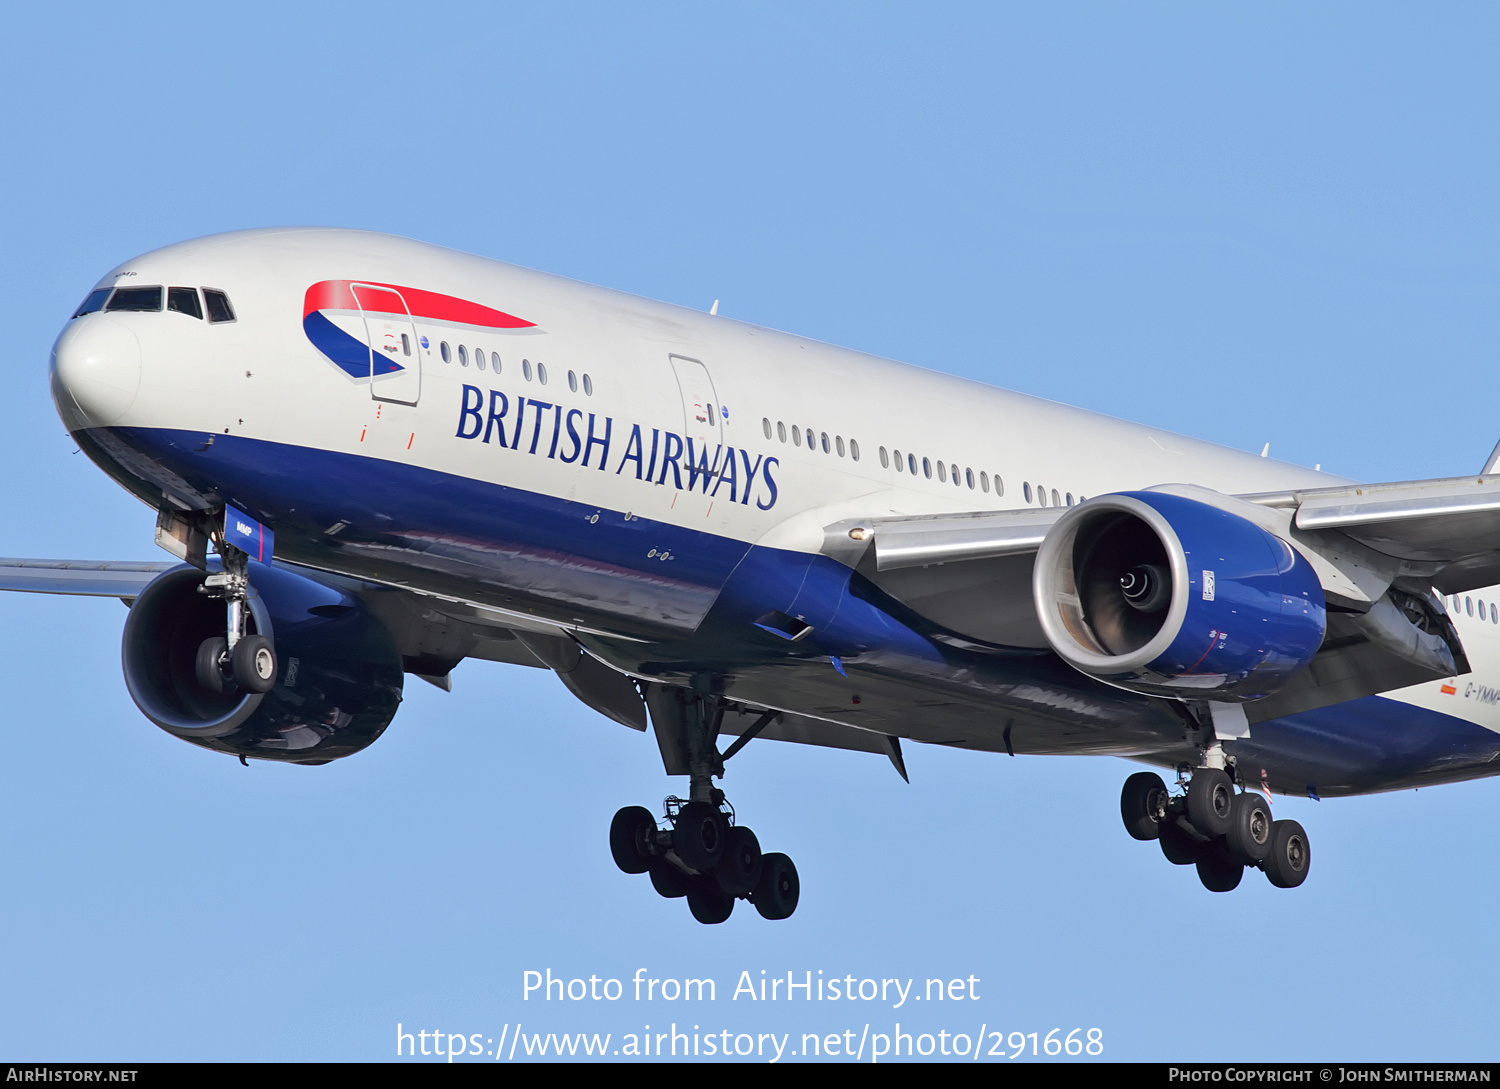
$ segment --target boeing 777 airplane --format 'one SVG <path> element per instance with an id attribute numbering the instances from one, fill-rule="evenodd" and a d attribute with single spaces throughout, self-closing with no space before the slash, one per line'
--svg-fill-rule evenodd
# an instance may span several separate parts
<path id="1" fill-rule="evenodd" d="M 1297 887 L 1310 872 L 1310 837 L 1296 821 L 1271 819 L 1269 792 L 1333 798 L 1500 774 L 1500 587 L 1500 452 L 1473 476 L 1369 485 L 758 327 L 400 238 L 338 229 L 263 229 L 182 242 L 125 262 L 99 280 L 58 336 L 50 363 L 54 404 L 75 442 L 102 470 L 157 512 L 156 539 L 174 561 L 0 560 L 0 589 L 124 598 L 123 671 L 128 693 L 146 717 L 169 734 L 230 757 L 320 765 L 365 749 L 394 719 L 407 673 L 442 687 L 465 657 L 551 669 L 578 699 L 624 727 L 653 734 L 667 774 L 688 780 L 662 811 L 621 808 L 608 832 L 615 863 L 714 924 L 744 898 L 769 920 L 793 914 L 800 884 L 790 857 L 763 849 L 719 787 L 728 761 L 755 737 L 884 755 L 904 777 L 903 744 L 917 742 L 998 753 L 1115 755 L 1160 768 L 1128 777 L 1120 801 L 1126 830 L 1223 892 L 1257 868 L 1277 887 Z"/>

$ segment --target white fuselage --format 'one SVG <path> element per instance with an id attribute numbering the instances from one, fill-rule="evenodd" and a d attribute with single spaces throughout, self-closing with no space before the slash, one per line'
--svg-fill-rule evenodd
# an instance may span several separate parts
<path id="1" fill-rule="evenodd" d="M 125 263 L 99 284 L 190 285 L 224 290 L 236 320 L 214 324 L 179 313 L 93 313 L 68 325 L 53 352 L 58 407 L 70 429 L 144 428 L 227 436 L 355 456 L 546 496 L 749 544 L 815 554 L 824 544 L 824 527 L 841 519 L 1068 505 L 1090 495 L 1186 482 L 1236 495 L 1332 485 L 1339 477 L 764 328 L 404 239 L 342 230 L 291 229 L 239 232 L 170 246 Z M 490 306 L 532 324 L 508 329 L 413 313 L 410 350 L 399 378 L 355 376 L 333 364 L 310 340 L 302 324 L 309 285 L 327 281 L 405 285 Z M 1435 682 L 1389 694 L 1391 698 L 1463 718 L 1500 733 L 1500 627 L 1487 618 L 1499 590 L 1466 595 L 1485 600 L 1485 620 L 1455 612 L 1474 672 L 1448 686 Z M 691 438 L 720 470 L 708 481 L 663 463 L 666 433 Z M 330 323 L 357 337 L 359 310 L 329 310 Z M 388 581 L 421 589 L 420 576 L 392 569 Z M 585 453 L 590 415 L 599 441 L 608 418 L 612 430 Z M 504 414 L 491 425 L 492 391 L 504 394 Z M 732 477 L 716 459 L 721 447 L 735 458 Z M 394 359 L 401 353 L 398 327 L 388 343 Z M 642 445 L 632 461 L 631 436 L 638 426 Z M 548 620 L 568 625 L 566 609 Z"/>

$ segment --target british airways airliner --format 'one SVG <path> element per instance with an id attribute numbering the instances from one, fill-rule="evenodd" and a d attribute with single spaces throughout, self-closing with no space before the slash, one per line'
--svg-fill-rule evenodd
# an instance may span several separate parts
<path id="1" fill-rule="evenodd" d="M 881 754 L 905 777 L 903 743 L 920 742 L 1003 754 L 1114 754 L 1166 770 L 1130 775 L 1120 797 L 1125 828 L 1217 891 L 1233 890 L 1252 867 L 1284 889 L 1310 873 L 1310 837 L 1296 821 L 1271 819 L 1270 792 L 1330 798 L 1500 774 L 1500 587 L 1500 452 L 1475 476 L 1369 485 L 727 319 L 400 238 L 333 229 L 262 229 L 186 241 L 125 262 L 100 280 L 61 332 L 50 360 L 55 409 L 94 463 L 156 512 L 156 539 L 174 562 L 0 560 L 0 589 L 122 597 L 130 607 L 121 650 L 126 688 L 144 716 L 179 739 L 233 757 L 319 765 L 361 751 L 393 721 L 408 673 L 441 687 L 465 657 L 551 669 L 579 700 L 625 727 L 653 734 L 667 775 L 687 777 L 685 796 L 619 811 L 607 833 L 616 864 L 714 924 L 743 899 L 769 920 L 793 914 L 800 882 L 790 857 L 763 848 L 720 789 L 727 762 L 755 737 Z"/>

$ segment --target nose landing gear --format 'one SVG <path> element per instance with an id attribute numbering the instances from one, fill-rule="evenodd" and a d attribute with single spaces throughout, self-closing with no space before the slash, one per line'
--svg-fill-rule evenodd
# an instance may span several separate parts
<path id="1" fill-rule="evenodd" d="M 1297 888 L 1306 878 L 1310 865 L 1310 844 L 1301 824 L 1292 820 L 1273 820 L 1266 800 L 1255 791 L 1234 792 L 1233 782 L 1223 770 L 1204 766 L 1193 771 L 1185 795 L 1172 795 L 1159 775 L 1146 771 L 1128 777 L 1121 794 L 1121 813 L 1128 833 L 1139 841 L 1157 840 L 1167 861 L 1179 865 L 1195 864 L 1201 883 L 1211 891 L 1226 892 L 1238 886 L 1246 868 L 1259 868 L 1276 888 Z"/>
<path id="2" fill-rule="evenodd" d="M 249 557 L 244 551 L 221 541 L 222 569 L 207 576 L 199 590 L 208 596 L 224 598 L 226 605 L 226 636 L 212 636 L 201 642 L 195 657 L 195 674 L 200 686 L 215 694 L 225 694 L 239 689 L 251 693 L 266 693 L 274 686 L 277 670 L 276 654 L 271 641 L 263 635 L 247 632 L 248 566 Z"/>

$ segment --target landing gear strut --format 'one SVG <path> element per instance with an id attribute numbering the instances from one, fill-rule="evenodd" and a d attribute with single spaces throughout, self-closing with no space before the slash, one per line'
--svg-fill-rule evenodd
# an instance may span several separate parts
<path id="1" fill-rule="evenodd" d="M 618 810 L 611 824 L 609 839 L 614 862 L 624 873 L 649 874 L 653 887 L 665 898 L 686 898 L 690 912 L 700 923 L 711 924 L 726 921 L 738 899 L 748 900 L 766 919 L 785 919 L 795 911 L 801 890 L 796 869 L 788 855 L 762 852 L 754 832 L 736 822 L 734 810 L 712 780 L 723 775 L 723 763 L 776 716 L 769 711 L 722 755 L 715 745 L 725 708 L 723 697 L 687 688 L 660 688 L 648 693 L 648 702 L 668 772 L 690 775 L 689 798 L 667 797 L 662 820 L 639 805 Z"/>
<path id="2" fill-rule="evenodd" d="M 248 555 L 240 549 L 221 541 L 222 570 L 207 575 L 199 591 L 211 597 L 222 597 L 226 603 L 226 635 L 208 637 L 200 645 L 195 658 L 195 673 L 200 685 L 214 694 L 230 693 L 238 689 L 253 693 L 265 693 L 273 687 L 277 670 L 277 661 L 273 645 L 264 635 L 247 632 L 248 594 Z"/>
<path id="3" fill-rule="evenodd" d="M 1121 812 L 1127 831 L 1137 840 L 1157 839 L 1167 860 L 1176 865 L 1194 864 L 1203 885 L 1211 891 L 1226 892 L 1238 886 L 1246 868 L 1260 868 L 1275 887 L 1293 888 L 1304 882 L 1310 866 L 1310 847 L 1306 833 L 1298 822 L 1290 820 L 1273 821 L 1267 801 L 1260 793 L 1247 790 L 1236 794 L 1231 776 L 1220 768 L 1202 767 L 1192 771 L 1185 794 L 1172 795 L 1161 778 L 1152 772 L 1139 772 L 1126 780 L 1121 797 Z"/>

